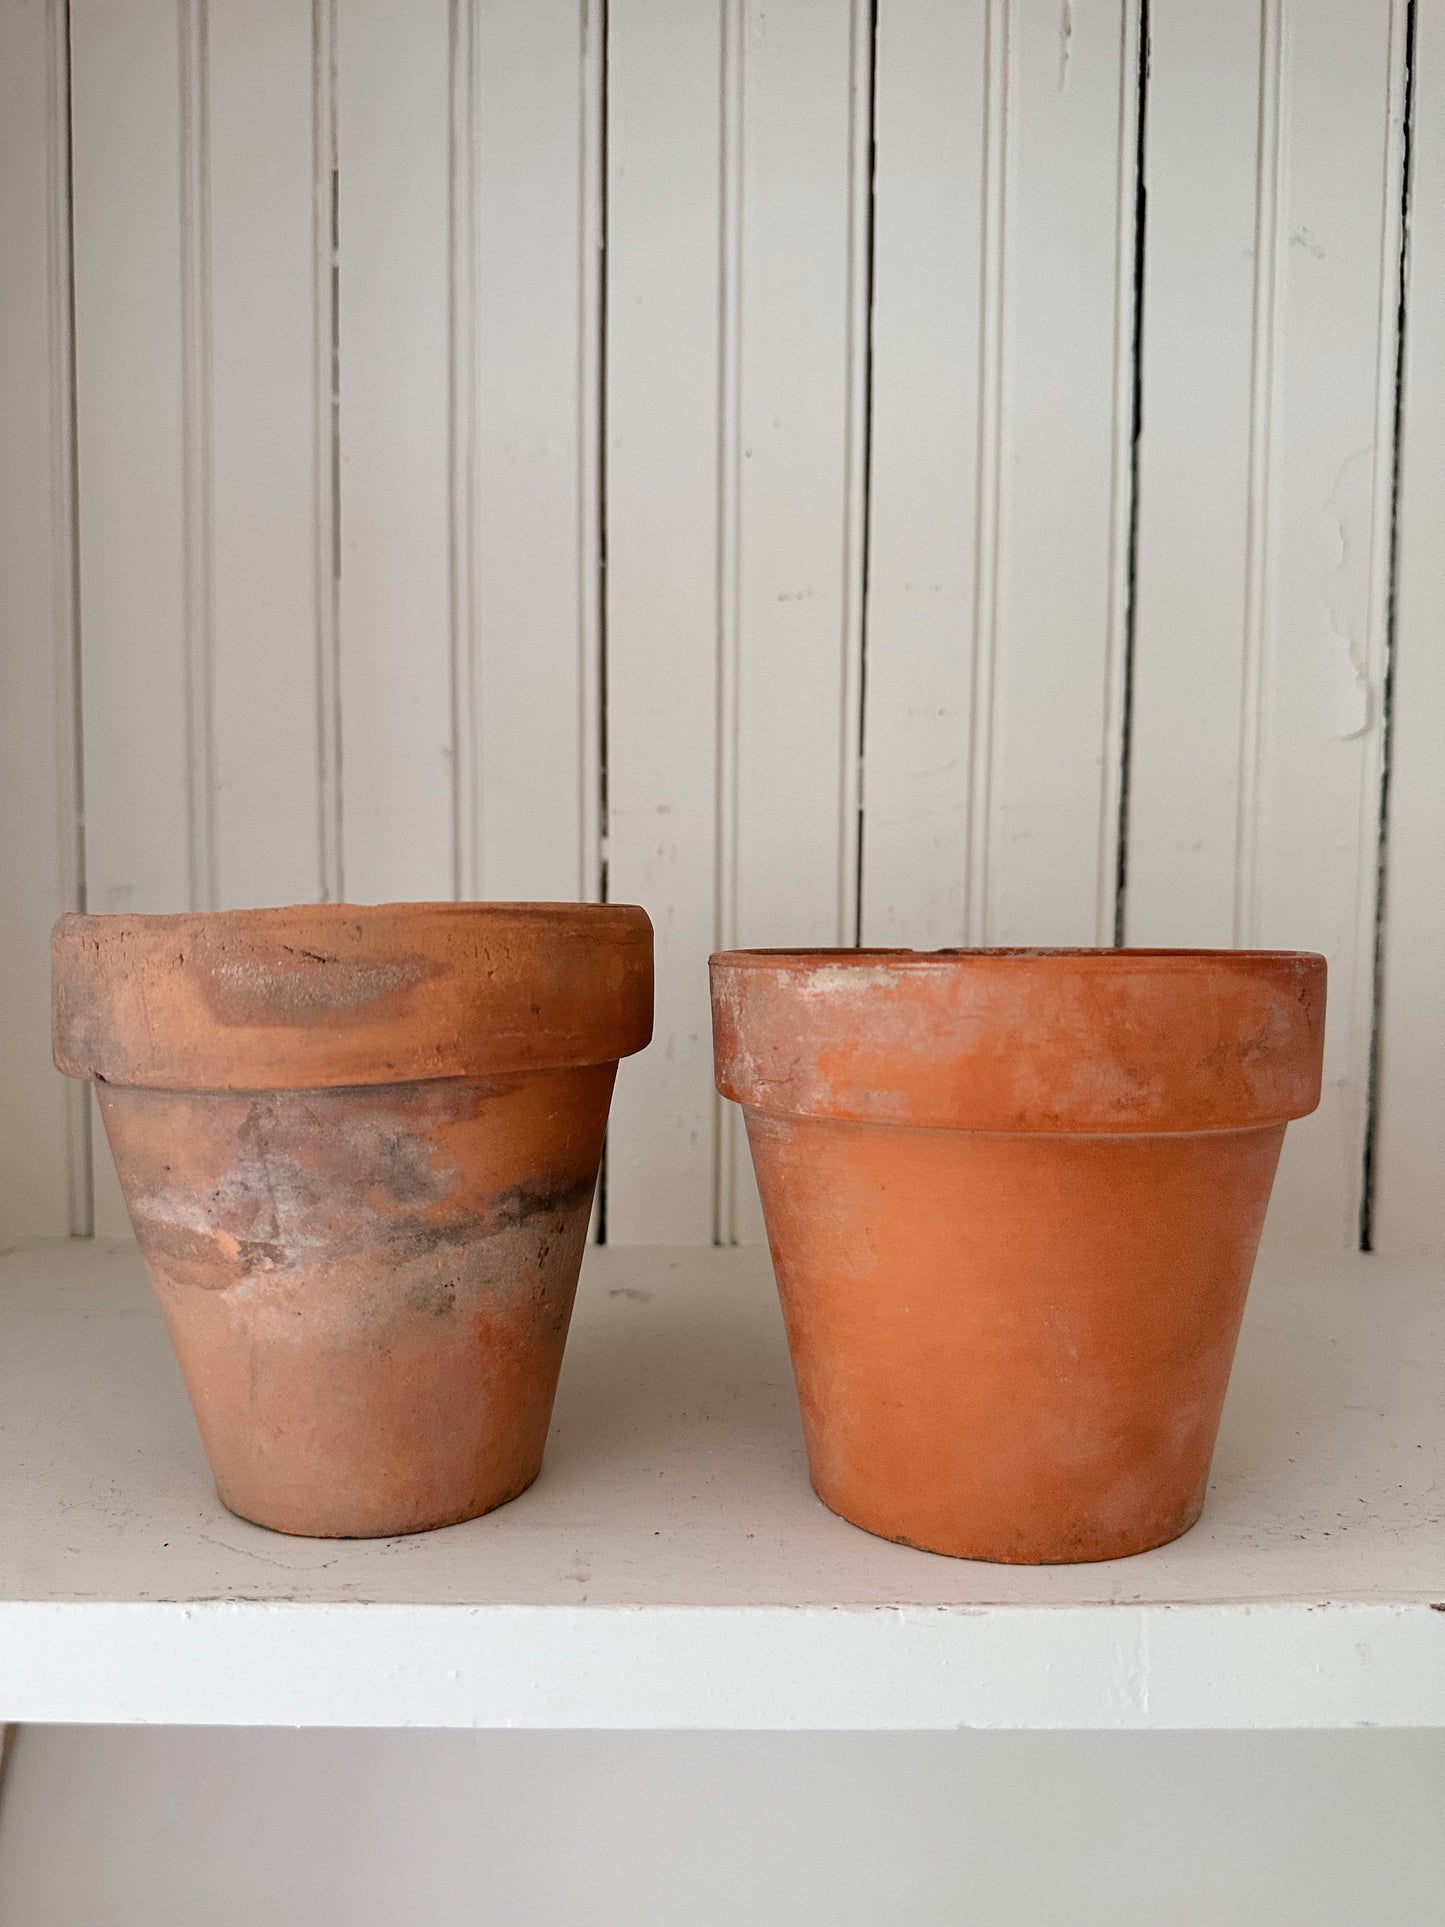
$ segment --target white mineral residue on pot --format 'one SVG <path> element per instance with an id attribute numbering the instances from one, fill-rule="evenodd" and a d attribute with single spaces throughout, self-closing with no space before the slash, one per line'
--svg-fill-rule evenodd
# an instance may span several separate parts
<path id="1" fill-rule="evenodd" d="M 807 996 L 819 995 L 839 990 L 866 990 L 892 988 L 903 982 L 906 973 L 900 968 L 886 965 L 866 966 L 828 965 L 802 975 L 796 985 L 799 994 Z"/>

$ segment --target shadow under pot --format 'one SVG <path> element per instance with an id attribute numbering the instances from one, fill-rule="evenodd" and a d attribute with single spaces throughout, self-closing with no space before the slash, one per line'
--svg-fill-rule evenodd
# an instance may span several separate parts
<path id="1" fill-rule="evenodd" d="M 1008 1563 L 1074 1562 L 1127 1556 L 1176 1538 L 1198 1519 L 1251 1273 L 1287 1120 L 1314 1110 L 1321 1086 L 1325 960 L 1293 952 L 1126 951 L 731 952 L 711 960 L 717 1086 L 743 1107 L 783 1309 L 814 1487 L 827 1506 L 868 1531 L 940 1554 Z"/>
<path id="2" fill-rule="evenodd" d="M 54 1055 L 62 1072 L 93 1079 L 124 1196 L 183 1374 L 222 1501 L 240 1516 L 286 1533 L 331 1537 L 404 1534 L 474 1517 L 518 1495 L 539 1473 L 587 1229 L 617 1060 L 647 1044 L 652 1026 L 652 927 L 641 908 L 560 904 L 401 904 L 369 907 L 334 905 L 174 916 L 64 916 L 53 935 Z"/>

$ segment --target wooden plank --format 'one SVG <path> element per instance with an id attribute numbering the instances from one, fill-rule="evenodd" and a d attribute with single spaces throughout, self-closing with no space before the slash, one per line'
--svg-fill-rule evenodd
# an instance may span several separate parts
<path id="1" fill-rule="evenodd" d="M 1371 1024 L 1371 970 L 1390 499 L 1404 8 L 1359 11 L 1342 4 L 1298 10 L 1265 0 L 1252 37 L 1246 19 L 1205 19 L 1182 4 L 1153 11 L 1159 113 L 1150 112 L 1150 236 L 1175 236 L 1146 262 L 1145 385 L 1128 920 L 1130 941 L 1280 944 L 1324 950 L 1332 967 L 1325 1096 L 1317 1116 L 1291 1131 L 1270 1217 L 1274 1238 L 1349 1249 L 1358 1238 Z M 1211 101 L 1211 148 L 1238 155 L 1253 113 L 1258 136 L 1253 211 L 1237 160 L 1197 173 L 1201 125 L 1183 92 Z M 1179 512 L 1189 487 L 1205 501 L 1197 517 Z M 1233 79 L 1200 89 L 1201 65 Z M 1257 266 L 1246 282 L 1238 267 L 1248 246 Z M 1206 444 L 1193 475 L 1175 466 Z M 1218 193 L 1211 217 L 1195 220 L 1203 200 Z M 1220 141 L 1218 112 L 1237 133 Z"/>
<path id="2" fill-rule="evenodd" d="M 884 10 L 879 39 L 877 286 L 865 778 L 864 935 L 871 941 L 1069 943 L 1112 941 L 1123 706 L 1130 463 L 1138 18 L 1133 4 L 1043 12 L 996 0 L 961 10 L 910 0 Z"/>
<path id="3" fill-rule="evenodd" d="M 651 1050 L 622 1067 L 613 1111 L 608 1154 L 608 1240 L 706 1243 L 714 1237 L 715 1122 L 706 959 L 716 932 L 718 597 L 720 113 L 723 36 L 736 15 L 707 8 L 681 8 L 660 0 L 612 0 L 609 10 L 606 442 L 607 473 L 607 894 L 647 906 L 657 931 L 656 1031 Z M 741 123 L 734 97 L 726 138 L 736 143 Z"/>
<path id="4" fill-rule="evenodd" d="M 471 568 L 472 593 L 464 639 L 471 675 L 477 806 L 468 892 L 499 898 L 596 897 L 600 880 L 596 797 L 600 779 L 600 728 L 593 691 L 600 662 L 597 528 L 600 304 L 601 8 L 581 0 L 553 0 L 527 7 L 482 0 L 475 17 L 463 148 L 466 198 L 455 273 L 468 298 L 457 355 L 470 391 L 463 440 L 470 484 L 461 560 Z"/>
<path id="5" fill-rule="evenodd" d="M 340 490 L 339 627 L 344 892 L 358 901 L 453 896 L 458 883 L 453 785 L 456 754 L 453 699 L 451 303 L 451 57 L 449 8 L 440 0 L 338 0 L 335 43 L 337 116 Z"/>
<path id="6" fill-rule="evenodd" d="M 193 451 L 201 376 L 183 317 L 195 313 L 195 248 L 183 248 L 182 21 L 193 16 L 161 1 L 82 0 L 71 11 L 77 449 L 87 900 L 91 910 L 173 911 L 206 901 L 211 886 L 205 801 L 210 791 L 204 674 L 187 543 L 198 477 L 186 454 Z M 96 1156 L 94 1226 L 103 1234 L 128 1235 L 129 1223 L 108 1156 Z M 186 155 L 193 161 L 198 131 L 194 118 L 184 121 Z"/>
<path id="7" fill-rule="evenodd" d="M 1445 311 L 1445 9 L 1438 0 L 1417 0 L 1408 287 L 1406 318 L 1388 825 L 1373 1239 L 1376 1251 L 1445 1250 L 1445 1186 L 1440 1183 L 1445 1127 L 1445 907 L 1445 731 L 1445 575 L 1440 566 L 1440 535 L 1445 523 Z"/>
<path id="8" fill-rule="evenodd" d="M 989 9 L 986 0 L 947 6 L 932 0 L 892 0 L 878 18 L 869 575 L 861 932 L 865 943 L 941 946 L 966 939 L 973 626 L 979 496 L 980 369 Z"/>
<path id="9" fill-rule="evenodd" d="M 1112 941 L 1124 609 L 1120 589 L 1128 520 L 1137 22 L 1134 6 L 1117 4 L 1047 10 L 1015 5 L 997 9 L 1004 48 L 999 315 L 983 380 L 996 386 L 997 451 L 982 471 L 999 495 L 979 565 L 987 578 L 975 665 L 974 802 L 971 941 L 1034 944 Z"/>
<path id="10" fill-rule="evenodd" d="M 749 1 L 742 62 L 743 110 L 738 313 L 736 418 L 723 429 L 739 439 L 736 557 L 723 560 L 737 571 L 736 754 L 734 876 L 722 882 L 735 907 L 737 943 L 853 943 L 856 863 L 857 668 L 861 637 L 861 528 L 853 525 L 852 488 L 861 489 L 864 429 L 857 381 L 866 361 L 868 141 L 870 30 L 867 5 L 821 10 L 811 0 Z"/>
<path id="11" fill-rule="evenodd" d="M 286 0 L 262 0 L 261 5 L 210 7 L 205 67 L 209 378 L 209 607 L 215 754 L 214 823 L 217 901 L 225 907 L 312 900 L 325 894 L 319 756 L 321 721 L 316 626 L 317 600 L 333 564 L 322 499 L 330 495 L 329 459 L 321 470 L 318 417 L 330 417 L 329 388 L 318 394 L 318 331 L 329 335 L 329 317 L 317 311 L 317 251 L 330 252 L 330 197 L 316 205 L 312 24 L 309 11 Z"/>
<path id="12" fill-rule="evenodd" d="M 736 627 L 724 640 L 734 701 L 722 807 L 730 819 L 720 886 L 723 944 L 850 944 L 856 940 L 858 704 L 862 648 L 863 523 L 872 31 L 867 4 L 821 10 L 812 0 L 749 1 L 738 51 L 742 127 L 733 180 L 740 199 L 729 254 L 738 289 L 723 347 L 730 380 L 722 433 L 731 444 L 730 472 L 736 492 L 720 567 L 735 586 Z M 759 1241 L 764 1228 L 738 1114 L 728 1107 L 720 1208 L 722 1240 Z"/>
<path id="13" fill-rule="evenodd" d="M 1318 1113 L 1289 1134 L 1271 1213 L 1271 1235 L 1289 1243 L 1353 1248 L 1358 1238 L 1373 1008 L 1372 971 L 1391 504 L 1405 4 L 1362 10 L 1336 0 L 1284 15 L 1289 110 L 1283 132 L 1276 443 L 1278 506 L 1269 581 L 1271 622 L 1261 664 L 1258 805 L 1245 853 L 1252 940 L 1323 949 L 1331 966 L 1324 1100 Z"/>
<path id="14" fill-rule="evenodd" d="M 1228 0 L 1204 9 L 1182 0 L 1152 0 L 1146 167 L 1148 209 L 1142 340 L 1143 417 L 1140 444 L 1126 936 L 1130 943 L 1204 945 L 1248 941 L 1234 923 L 1247 637 L 1260 612 L 1251 595 L 1258 571 L 1264 488 L 1264 404 L 1272 351 L 1277 118 L 1277 17 L 1261 0 Z"/>
<path id="15" fill-rule="evenodd" d="M 81 623 L 83 632 L 88 895 L 92 910 L 172 911 L 191 905 L 193 870 L 200 867 L 189 807 L 193 745 L 187 703 L 187 618 L 183 481 L 180 47 L 177 9 L 158 0 L 137 7 L 118 0 L 83 0 L 71 13 Z"/>
<path id="16" fill-rule="evenodd" d="M 87 1230 L 90 1210 L 85 1095 L 56 1076 L 48 1052 L 49 926 L 59 912 L 78 903 L 82 884 L 76 686 L 67 43 L 62 5 L 0 6 L 0 258 L 5 264 L 0 330 L 0 627 L 7 641 L 0 649 L 0 856 L 0 1057 L 7 1070 L 0 1109 L 0 1242 Z"/>

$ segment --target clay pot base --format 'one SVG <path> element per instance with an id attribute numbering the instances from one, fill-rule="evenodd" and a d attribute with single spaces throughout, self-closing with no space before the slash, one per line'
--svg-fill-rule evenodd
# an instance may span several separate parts
<path id="1" fill-rule="evenodd" d="M 302 1528 L 272 1517 L 260 1516 L 265 1507 L 248 1511 L 229 1497 L 218 1479 L 215 1484 L 216 1494 L 223 1507 L 238 1519 L 286 1536 L 337 1541 L 408 1537 L 465 1523 L 497 1510 L 523 1495 L 535 1482 L 541 1471 L 540 1459 L 538 1465 L 518 1484 L 493 1496 L 482 1496 L 458 1510 L 449 1510 L 439 1515 L 377 1531 L 342 1531 L 319 1525 Z"/>
<path id="2" fill-rule="evenodd" d="M 1181 1519 L 1158 1536 L 1152 1535 L 1105 1550 L 1087 1549 L 1076 1553 L 1056 1552 L 1048 1556 L 1019 1553 L 998 1546 L 956 1541 L 948 1544 L 925 1544 L 850 1514 L 841 1504 L 835 1503 L 810 1479 L 811 1488 L 825 1508 L 846 1523 L 873 1536 L 909 1549 L 962 1561 L 999 1565 L 1049 1567 L 1109 1562 L 1144 1554 L 1179 1539 L 1196 1525 L 1203 1513 L 1204 1495 L 1200 1495 Z"/>

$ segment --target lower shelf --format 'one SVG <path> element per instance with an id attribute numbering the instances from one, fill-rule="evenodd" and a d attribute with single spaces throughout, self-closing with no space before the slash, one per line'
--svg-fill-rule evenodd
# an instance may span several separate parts
<path id="1" fill-rule="evenodd" d="M 76 1242 L 26 1247 L 0 1258 L 0 1720 L 347 1726 L 804 1729 L 1051 1728 L 1097 1729 L 1445 1726 L 1445 1266 L 1274 1253 L 1261 1257 L 1203 1521 L 1175 1545 L 1112 1565 L 1021 1570 L 952 1561 L 874 1540 L 825 1511 L 809 1491 L 776 1299 L 765 1252 L 606 1248 L 588 1256 L 544 1473 L 529 1493 L 484 1520 L 411 1539 L 363 1542 L 287 1540 L 236 1520 L 215 1499 L 175 1366 L 134 1249 Z"/>

